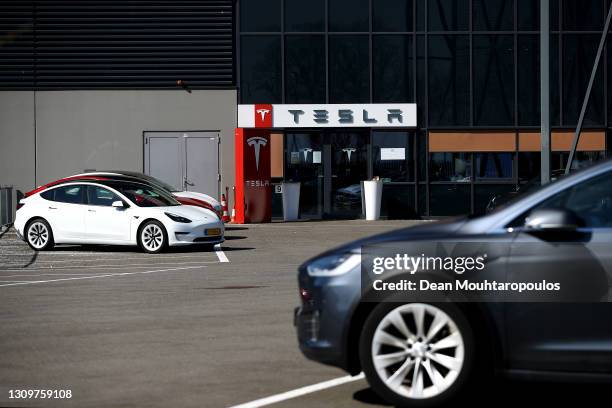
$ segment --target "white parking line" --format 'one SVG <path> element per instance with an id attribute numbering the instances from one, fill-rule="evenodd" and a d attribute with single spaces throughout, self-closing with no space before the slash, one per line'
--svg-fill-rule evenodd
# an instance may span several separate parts
<path id="1" fill-rule="evenodd" d="M 315 384 L 303 387 L 279 394 L 267 397 L 231 407 L 229 408 L 257 408 L 273 404 L 305 395 L 351 382 L 361 380 L 365 377 L 363 373 L 356 376 L 345 376 Z"/>
<path id="2" fill-rule="evenodd" d="M 191 269 L 205 267 L 207 266 L 190 266 L 188 267 L 183 267 L 166 269 L 146 271 L 132 272 L 116 273 L 99 275 L 85 276 L 47 280 L 21 282 L 2 284 L 0 284 L 0 287 L 15 286 L 38 284 L 65 281 L 79 280 L 112 277 L 133 275 L 140 274 L 148 274 L 181 270 Z"/>
<path id="3" fill-rule="evenodd" d="M 49 266 L 34 268 L 18 268 L 4 269 L 0 268 L 0 272 L 29 271 L 60 270 L 67 269 L 114 269 L 128 267 L 146 267 L 172 265 L 176 265 L 176 261 L 171 263 L 149 263 L 141 264 L 101 265 L 87 265 L 89 266 L 78 265 L 62 266 L 54 267 L 53 265 Z M 219 263 L 216 261 L 190 261 L 186 262 L 181 262 L 181 264 L 202 264 Z"/>
<path id="4" fill-rule="evenodd" d="M 216 255 L 221 263 L 226 263 L 230 262 L 221 247 L 221 244 L 216 244 L 214 247 Z"/>
<path id="5" fill-rule="evenodd" d="M 103 258 L 96 258 L 92 259 L 90 258 L 86 259 L 87 262 L 108 261 L 110 260 L 115 261 L 158 261 L 174 261 L 177 259 L 207 259 L 214 258 L 210 252 L 210 257 L 202 255 L 196 255 L 178 256 L 158 258 L 156 257 L 145 257 L 147 256 L 139 257 L 114 257 L 114 259 L 108 259 L 111 257 Z M 46 263 L 73 263 L 76 261 L 73 259 L 61 259 L 57 260 L 47 259 L 41 259 L 40 255 L 36 260 L 35 264 Z"/>

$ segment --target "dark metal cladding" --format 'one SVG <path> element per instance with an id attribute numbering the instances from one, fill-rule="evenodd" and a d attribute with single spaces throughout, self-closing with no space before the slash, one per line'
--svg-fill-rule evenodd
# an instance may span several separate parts
<path id="1" fill-rule="evenodd" d="M 234 53 L 234 0 L 1 0 L 0 5 L 0 89 L 174 89 L 180 79 L 189 89 L 226 88 L 235 87 Z"/>

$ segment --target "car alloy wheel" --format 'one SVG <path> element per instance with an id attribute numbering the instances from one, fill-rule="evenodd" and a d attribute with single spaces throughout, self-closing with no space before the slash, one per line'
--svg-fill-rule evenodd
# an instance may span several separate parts
<path id="1" fill-rule="evenodd" d="M 41 219 L 37 219 L 28 226 L 26 235 L 27 237 L 27 241 L 31 248 L 38 250 L 43 250 L 51 246 L 52 242 L 52 235 L 51 230 L 49 226 L 46 222 Z"/>
<path id="2" fill-rule="evenodd" d="M 146 224 L 142 229 L 140 235 L 140 243 L 143 248 L 146 252 L 154 253 L 158 252 L 162 250 L 165 244 L 165 233 L 162 226 L 157 222 L 152 221 Z"/>
<path id="3" fill-rule="evenodd" d="M 363 369 L 373 389 L 386 399 L 400 406 L 429 406 L 437 404 L 455 394 L 462 386 L 469 374 L 474 349 L 471 328 L 457 307 L 451 304 L 442 304 L 438 305 L 421 303 L 397 304 L 383 303 L 376 308 L 366 322 L 360 348 Z"/>

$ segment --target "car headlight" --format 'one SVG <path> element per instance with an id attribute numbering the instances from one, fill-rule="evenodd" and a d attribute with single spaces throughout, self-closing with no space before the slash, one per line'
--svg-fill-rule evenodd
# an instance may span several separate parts
<path id="1" fill-rule="evenodd" d="M 172 220 L 179 223 L 189 223 L 193 222 L 191 220 L 186 218 L 172 213 L 166 212 L 165 213 L 166 217 L 167 216 Z"/>
<path id="2" fill-rule="evenodd" d="M 361 261 L 361 255 L 358 253 L 341 253 L 327 256 L 317 259 L 310 263 L 306 268 L 309 275 L 315 277 L 325 277 L 338 276 L 348 272 L 354 268 L 359 266 Z"/>

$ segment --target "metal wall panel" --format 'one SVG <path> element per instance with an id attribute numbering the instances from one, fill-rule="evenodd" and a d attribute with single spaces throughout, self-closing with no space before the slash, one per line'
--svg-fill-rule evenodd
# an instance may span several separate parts
<path id="1" fill-rule="evenodd" d="M 177 88 L 177 80 L 183 80 L 192 89 L 233 87 L 235 83 L 234 60 L 234 0 L 3 0 L 0 4 L 0 88 L 73 89 L 136 89 Z"/>

